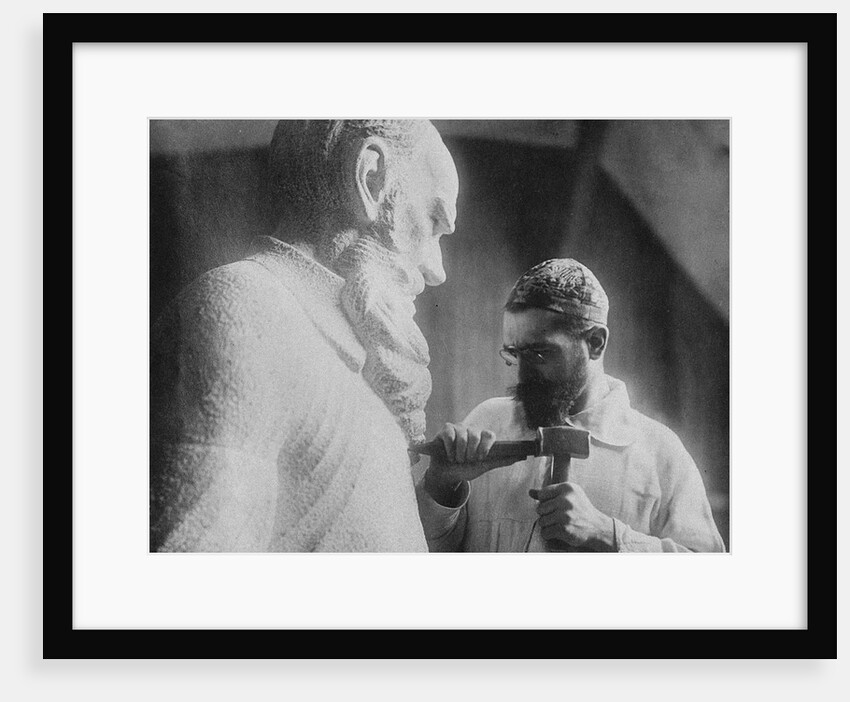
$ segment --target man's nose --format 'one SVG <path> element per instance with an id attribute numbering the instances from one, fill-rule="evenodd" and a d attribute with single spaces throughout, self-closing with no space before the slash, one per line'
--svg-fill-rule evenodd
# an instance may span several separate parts
<path id="1" fill-rule="evenodd" d="M 535 371 L 532 370 L 530 365 L 522 354 L 519 354 L 517 360 L 517 375 L 519 382 L 525 383 L 537 379 L 537 375 Z"/>
<path id="2" fill-rule="evenodd" d="M 544 379 L 539 370 L 533 363 L 530 363 L 524 355 L 520 354 L 517 360 L 517 375 L 519 382 L 523 383 L 532 382 L 540 382 Z"/>

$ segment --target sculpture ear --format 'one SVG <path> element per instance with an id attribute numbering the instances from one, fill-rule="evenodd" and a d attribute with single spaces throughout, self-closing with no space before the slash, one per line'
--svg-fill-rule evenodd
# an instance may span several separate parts
<path id="1" fill-rule="evenodd" d="M 377 220 L 385 196 L 386 180 L 386 164 L 387 148 L 385 143 L 382 139 L 375 137 L 370 137 L 363 142 L 357 156 L 355 170 L 355 191 L 361 208 L 361 212 L 370 223 Z"/>
<path id="2" fill-rule="evenodd" d="M 601 357 L 606 347 L 609 336 L 609 331 L 607 327 L 598 325 L 586 332 L 585 337 L 588 343 L 589 355 L 592 360 L 596 360 Z"/>

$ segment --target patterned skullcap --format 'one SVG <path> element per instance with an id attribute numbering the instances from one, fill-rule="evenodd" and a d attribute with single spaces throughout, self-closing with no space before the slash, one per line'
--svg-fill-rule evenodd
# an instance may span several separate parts
<path id="1" fill-rule="evenodd" d="M 607 295 L 598 280 L 588 268 L 574 259 L 564 258 L 547 260 L 534 266 L 521 276 L 512 289 L 508 297 L 507 306 L 517 304 L 554 311 L 600 324 L 606 325 L 609 306 Z"/>

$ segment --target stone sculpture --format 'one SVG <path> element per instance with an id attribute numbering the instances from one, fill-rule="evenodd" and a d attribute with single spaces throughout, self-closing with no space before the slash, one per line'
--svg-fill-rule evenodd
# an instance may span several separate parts
<path id="1" fill-rule="evenodd" d="M 413 320 L 415 297 L 428 285 L 440 285 L 445 279 L 439 240 L 454 229 L 458 183 L 453 161 L 435 128 L 427 121 L 350 120 L 332 121 L 280 121 L 270 147 L 270 175 L 280 223 L 272 236 L 260 236 L 246 259 L 207 272 L 183 291 L 153 327 L 151 347 L 151 549 L 194 551 L 427 551 L 417 514 L 407 444 L 424 436 L 424 407 L 431 389 L 427 343 Z"/>

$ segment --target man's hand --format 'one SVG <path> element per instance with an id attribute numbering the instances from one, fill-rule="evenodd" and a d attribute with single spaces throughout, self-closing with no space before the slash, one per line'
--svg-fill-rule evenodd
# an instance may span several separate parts
<path id="1" fill-rule="evenodd" d="M 595 508 L 580 485 L 567 482 L 549 485 L 539 490 L 530 490 L 529 495 L 539 502 L 536 510 L 540 517 L 541 536 L 545 539 L 557 539 L 573 546 L 589 548 L 598 551 L 614 551 L 613 519 Z"/>
<path id="2" fill-rule="evenodd" d="M 430 465 L 424 477 L 424 487 L 431 497 L 437 502 L 446 506 L 456 506 L 458 495 L 457 491 L 464 481 L 470 481 L 493 469 L 515 463 L 520 459 L 514 458 L 488 459 L 487 456 L 496 440 L 495 434 L 489 430 L 479 431 L 464 426 L 446 423 L 435 439 L 441 440 L 445 448 L 446 458 L 431 456 Z"/>

